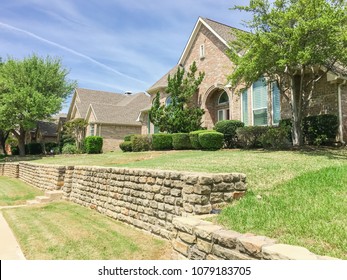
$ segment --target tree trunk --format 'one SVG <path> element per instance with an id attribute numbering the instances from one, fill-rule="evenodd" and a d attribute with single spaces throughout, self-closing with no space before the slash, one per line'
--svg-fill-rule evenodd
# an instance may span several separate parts
<path id="1" fill-rule="evenodd" d="M 296 75 L 291 78 L 291 94 L 292 116 L 292 134 L 293 146 L 302 146 L 303 144 L 302 118 L 303 111 L 302 104 L 302 98 L 300 88 L 300 83 L 301 77 L 298 75 Z"/>
<path id="2" fill-rule="evenodd" d="M 6 141 L 9 135 L 9 131 L 0 130 L 0 140 L 1 148 L 2 148 L 5 155 L 7 155 L 6 146 Z"/>
<path id="3" fill-rule="evenodd" d="M 19 132 L 15 130 L 12 130 L 13 134 L 14 134 L 18 141 L 19 155 L 21 156 L 25 156 L 25 142 L 26 130 L 25 132 L 24 128 L 20 127 Z"/>

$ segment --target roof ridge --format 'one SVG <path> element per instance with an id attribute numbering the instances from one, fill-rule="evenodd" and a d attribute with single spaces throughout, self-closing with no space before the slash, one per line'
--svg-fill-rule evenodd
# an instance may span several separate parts
<path id="1" fill-rule="evenodd" d="M 243 30 L 240 28 L 229 25 L 215 20 L 205 17 L 201 17 L 202 20 L 208 20 L 221 25 L 234 29 L 239 30 L 244 32 L 248 32 L 249 31 Z"/>

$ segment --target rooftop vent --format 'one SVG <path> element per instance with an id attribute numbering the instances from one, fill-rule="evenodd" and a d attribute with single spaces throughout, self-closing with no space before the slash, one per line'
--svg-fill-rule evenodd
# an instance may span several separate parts
<path id="1" fill-rule="evenodd" d="M 127 95 L 131 95 L 133 93 L 131 91 L 127 91 L 123 94 Z"/>

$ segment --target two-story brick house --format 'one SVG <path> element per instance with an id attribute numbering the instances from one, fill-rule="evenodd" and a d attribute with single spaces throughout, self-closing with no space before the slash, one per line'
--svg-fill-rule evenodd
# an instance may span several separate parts
<path id="1" fill-rule="evenodd" d="M 233 70 L 233 65 L 226 53 L 235 37 L 231 34 L 232 27 L 209 19 L 200 17 L 197 21 L 188 41 L 178 62 L 170 71 L 151 86 L 147 91 L 153 100 L 157 92 L 161 92 L 161 99 L 163 103 L 168 101 L 169 96 L 165 92 L 168 75 L 176 72 L 178 67 L 183 67 L 187 69 L 195 61 L 199 71 L 205 72 L 205 77 L 194 99 L 196 105 L 204 109 L 205 113 L 202 120 L 204 127 L 213 128 L 217 121 L 227 119 L 241 120 L 247 125 L 276 125 L 282 119 L 291 117 L 291 110 L 288 100 L 282 95 L 274 84 L 264 83 L 261 78 L 246 90 L 232 89 L 227 78 Z M 315 91 L 304 115 L 333 114 L 339 116 L 339 129 L 338 140 L 347 142 L 347 89 L 344 76 L 337 73 L 328 72 L 318 83 Z M 140 119 L 142 123 L 142 133 L 154 133 L 155 129 L 148 119 L 149 107 L 141 111 Z"/>

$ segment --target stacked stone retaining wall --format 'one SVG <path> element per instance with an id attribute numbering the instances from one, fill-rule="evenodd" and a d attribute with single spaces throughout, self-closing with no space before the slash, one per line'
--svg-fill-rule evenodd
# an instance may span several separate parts
<path id="1" fill-rule="evenodd" d="M 263 236 L 258 236 L 250 233 L 242 234 L 238 232 L 227 230 L 222 227 L 201 219 L 201 217 L 178 217 L 173 220 L 174 229 L 172 243 L 174 251 L 174 259 L 210 260 L 253 260 L 257 259 L 270 260 L 331 260 L 331 257 L 317 255 L 302 247 L 283 244 L 277 244 L 276 240 Z"/>
<path id="2" fill-rule="evenodd" d="M 0 175 L 14 178 L 18 178 L 19 176 L 19 163 L 1 163 L 0 166 Z"/>

